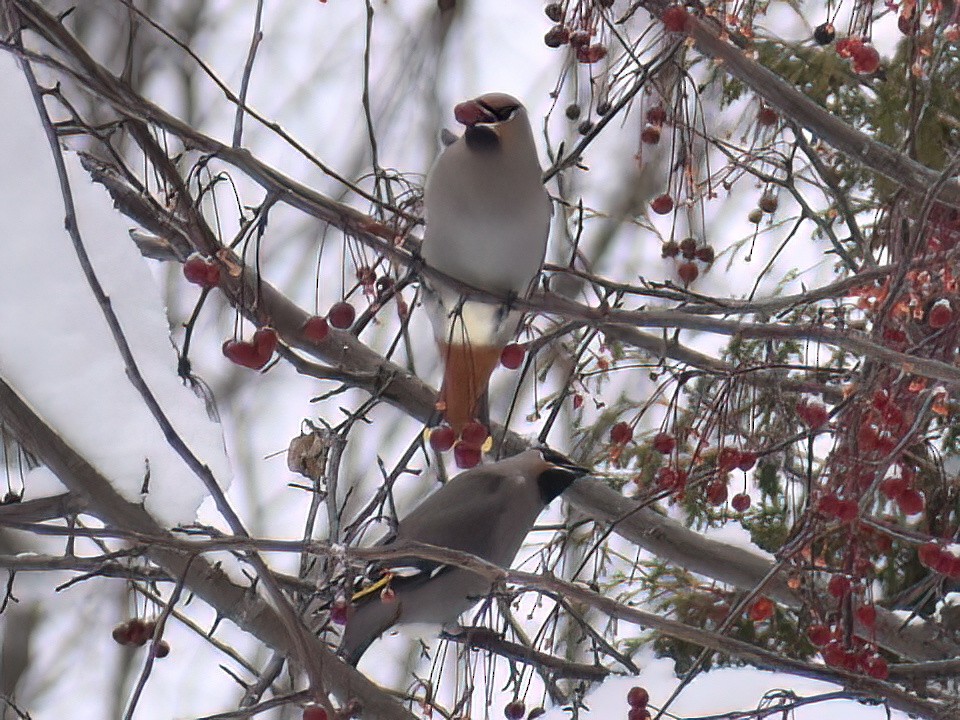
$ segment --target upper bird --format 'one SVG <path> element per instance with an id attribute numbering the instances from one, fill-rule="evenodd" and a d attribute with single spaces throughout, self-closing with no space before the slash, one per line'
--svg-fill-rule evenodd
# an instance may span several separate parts
<path id="1" fill-rule="evenodd" d="M 462 472 L 432 494 L 399 522 L 394 541 L 415 541 L 470 553 L 504 568 L 510 566 L 541 511 L 576 480 L 590 472 L 557 453 L 546 448 L 528 450 L 510 458 Z M 354 599 L 355 606 L 345 628 L 340 648 L 341 655 L 354 666 L 373 641 L 395 623 L 451 623 L 491 591 L 490 580 L 468 570 L 414 558 L 402 558 L 383 568 L 383 576 L 373 592 L 360 592 Z M 393 599 L 386 602 L 376 590 L 387 585 L 393 592 Z"/>
<path id="2" fill-rule="evenodd" d="M 507 303 L 510 297 L 526 296 L 542 267 L 549 233 L 551 202 L 541 180 L 542 173 L 527 112 L 517 98 L 501 93 L 489 93 L 456 105 L 454 112 L 456 120 L 466 127 L 464 134 L 445 148 L 427 177 L 424 196 L 426 225 L 421 254 L 427 265 L 471 286 L 500 295 Z M 469 421 L 475 420 L 491 374 L 505 345 L 513 339 L 522 314 L 505 305 L 463 300 L 458 292 L 429 282 L 426 296 L 435 335 L 446 367 L 440 394 L 446 419 L 458 434 Z"/>

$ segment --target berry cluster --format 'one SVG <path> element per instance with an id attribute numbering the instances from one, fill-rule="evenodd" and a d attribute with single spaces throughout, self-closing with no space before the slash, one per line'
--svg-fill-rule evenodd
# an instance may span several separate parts
<path id="1" fill-rule="evenodd" d="M 146 621 L 138 618 L 134 618 L 116 625 L 112 632 L 112 637 L 119 645 L 143 647 L 153 636 L 156 629 L 155 621 Z M 170 645 L 166 640 L 161 639 L 153 645 L 151 650 L 155 658 L 163 658 L 170 654 Z"/>
<path id="2" fill-rule="evenodd" d="M 696 239 L 688 236 L 678 243 L 674 240 L 666 241 L 661 247 L 661 256 L 665 259 L 670 259 L 682 257 L 682 261 L 677 266 L 678 277 L 685 285 L 689 285 L 698 278 L 700 270 L 694 260 L 698 261 L 708 266 L 715 261 L 715 249 L 710 245 L 699 245 Z M 670 198 L 666 194 L 660 197 Z"/>
<path id="3" fill-rule="evenodd" d="M 613 0 L 600 0 L 596 3 L 590 2 L 580 2 L 572 3 L 568 2 L 551 2 L 544 7 L 544 13 L 555 24 L 545 33 L 544 42 L 548 47 L 558 48 L 569 44 L 578 62 L 585 64 L 594 64 L 606 57 L 608 49 L 601 35 L 598 39 L 598 28 L 603 28 L 604 24 L 600 13 L 610 8 L 613 4 Z"/>
<path id="4" fill-rule="evenodd" d="M 475 420 L 464 426 L 458 438 L 453 428 L 445 424 L 438 426 L 427 431 L 428 440 L 432 449 L 439 453 L 444 453 L 453 448 L 455 461 L 458 467 L 462 469 L 472 468 L 479 464 L 486 444 L 490 435 L 487 425 Z"/>

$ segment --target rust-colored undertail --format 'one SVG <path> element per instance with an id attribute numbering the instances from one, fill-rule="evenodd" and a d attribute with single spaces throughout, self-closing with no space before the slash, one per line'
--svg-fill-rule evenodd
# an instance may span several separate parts
<path id="1" fill-rule="evenodd" d="M 465 425 L 478 417 L 478 409 L 487 389 L 489 379 L 500 358 L 502 347 L 498 346 L 451 343 L 440 343 L 440 351 L 445 363 L 444 377 L 440 392 L 440 400 L 445 407 L 443 416 L 458 435 Z"/>

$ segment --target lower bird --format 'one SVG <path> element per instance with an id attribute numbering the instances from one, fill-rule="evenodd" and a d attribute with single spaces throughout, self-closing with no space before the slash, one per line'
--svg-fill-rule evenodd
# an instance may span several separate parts
<path id="1" fill-rule="evenodd" d="M 428 497 L 414 510 L 399 521 L 395 537 L 389 542 L 414 541 L 469 553 L 504 568 L 510 567 L 541 511 L 576 480 L 590 472 L 555 451 L 541 448 L 528 450 L 512 457 L 463 472 Z M 346 661 L 355 665 L 373 641 L 394 625 L 408 623 L 452 624 L 466 611 L 491 592 L 491 583 L 487 578 L 465 569 L 410 557 L 394 561 L 381 569 L 383 576 L 379 584 L 390 589 L 390 601 L 385 600 L 382 592 L 360 592 L 348 617 L 339 652 Z"/>

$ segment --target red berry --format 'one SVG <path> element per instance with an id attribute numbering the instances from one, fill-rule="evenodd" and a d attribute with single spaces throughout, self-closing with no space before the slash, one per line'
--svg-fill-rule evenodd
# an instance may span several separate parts
<path id="1" fill-rule="evenodd" d="M 628 713 L 627 720 L 650 720 L 651 716 L 648 709 L 645 707 L 631 707 Z"/>
<path id="2" fill-rule="evenodd" d="M 129 623 L 125 622 L 115 626 L 112 631 L 112 637 L 114 641 L 121 645 L 127 645 L 132 644 L 130 634 Z"/>
<path id="3" fill-rule="evenodd" d="M 883 423 L 887 428 L 895 430 L 899 428 L 904 423 L 904 413 L 900 406 L 893 402 L 883 409 L 882 414 Z"/>
<path id="4" fill-rule="evenodd" d="M 845 499 L 838 502 L 835 514 L 835 517 L 843 523 L 846 524 L 852 523 L 859 515 L 859 505 L 854 499 Z"/>
<path id="5" fill-rule="evenodd" d="M 826 664 L 830 666 L 837 667 L 843 666 L 847 653 L 839 642 L 833 640 L 822 649 L 821 653 Z"/>
<path id="6" fill-rule="evenodd" d="M 641 143 L 653 145 L 658 144 L 661 138 L 661 131 L 658 125 L 648 125 L 643 128 L 640 135 Z"/>
<path id="7" fill-rule="evenodd" d="M 461 432 L 461 438 L 462 442 L 480 448 L 486 440 L 489 435 L 489 431 L 486 425 L 478 421 L 471 421 L 465 425 Z"/>
<path id="8" fill-rule="evenodd" d="M 685 472 L 669 467 L 659 468 L 655 476 L 655 481 L 659 489 L 672 491 L 682 489 L 686 482 L 687 477 Z"/>
<path id="9" fill-rule="evenodd" d="M 328 714 L 325 708 L 319 705 L 309 705 L 303 709 L 302 720 L 328 720 Z"/>
<path id="10" fill-rule="evenodd" d="M 448 426 L 444 425 L 434 428 L 430 433 L 429 438 L 429 442 L 432 448 L 437 452 L 445 452 L 452 448 L 456 439 L 454 429 Z"/>
<path id="11" fill-rule="evenodd" d="M 875 625 L 877 616 L 877 611 L 875 605 L 862 605 L 857 608 L 855 613 L 859 622 L 869 629 L 873 629 Z"/>
<path id="12" fill-rule="evenodd" d="M 904 478 L 898 477 L 887 477 L 879 485 L 879 490 L 888 498 L 892 500 L 898 499 L 908 488 L 908 483 Z"/>
<path id="13" fill-rule="evenodd" d="M 604 58 L 607 54 L 607 48 L 601 44 L 593 44 L 588 46 L 576 47 L 575 54 L 579 63 L 586 64 L 593 64 Z"/>
<path id="14" fill-rule="evenodd" d="M 167 657 L 170 653 L 171 648 L 167 640 L 161 639 L 153 646 L 152 651 L 155 657 L 159 659 Z"/>
<path id="15" fill-rule="evenodd" d="M 697 266 L 694 262 L 686 262 L 680 264 L 677 269 L 678 275 L 681 281 L 686 285 L 688 285 L 695 281 L 699 275 L 699 270 Z"/>
<path id="16" fill-rule="evenodd" d="M 631 441 L 633 436 L 633 428 L 627 422 L 618 422 L 610 429 L 610 441 L 617 445 L 624 445 Z"/>
<path id="17" fill-rule="evenodd" d="M 757 461 L 757 453 L 750 451 L 741 451 L 738 465 L 736 466 L 743 471 L 749 471 L 754 467 Z"/>
<path id="18" fill-rule="evenodd" d="M 852 49 L 853 65 L 854 71 L 859 74 L 870 74 L 876 72 L 879 67 L 880 61 L 880 57 L 878 51 L 871 45 L 862 44 Z"/>
<path id="19" fill-rule="evenodd" d="M 728 447 L 724 447 L 719 452 L 717 456 L 717 467 L 722 472 L 729 472 L 736 468 L 740 461 L 740 453 L 736 448 Z"/>
<path id="20" fill-rule="evenodd" d="M 864 668 L 867 674 L 871 677 L 882 680 L 887 679 L 889 672 L 889 668 L 886 660 L 879 656 L 874 655 L 866 657 L 864 664 Z"/>
<path id="21" fill-rule="evenodd" d="M 316 343 L 320 343 L 328 337 L 329 333 L 329 325 L 325 318 L 318 316 L 312 316 L 306 321 L 301 329 L 303 335 L 306 340 Z"/>
<path id="22" fill-rule="evenodd" d="M 345 301 L 341 301 L 334 304 L 331 308 L 328 314 L 328 322 L 335 328 L 343 330 L 350 328 L 355 320 L 356 314 L 354 307 Z"/>
<path id="23" fill-rule="evenodd" d="M 686 27 L 689 17 L 686 8 L 680 5 L 674 5 L 665 9 L 660 18 L 667 30 L 671 32 L 682 32 Z"/>
<path id="24" fill-rule="evenodd" d="M 829 492 L 822 496 L 817 503 L 817 511 L 824 516 L 828 518 L 832 518 L 837 517 L 840 502 L 835 492 Z"/>
<path id="25" fill-rule="evenodd" d="M 519 700 L 514 700 L 506 705 L 504 709 L 504 715 L 509 720 L 519 720 L 524 716 L 525 708 L 523 701 Z"/>
<path id="26" fill-rule="evenodd" d="M 153 634 L 153 623 L 149 623 L 139 618 L 135 618 L 128 621 L 128 633 L 130 640 L 130 644 L 139 646 L 143 646 Z"/>
<path id="27" fill-rule="evenodd" d="M 662 215 L 670 213 L 673 209 L 674 204 L 672 197 L 668 194 L 661 194 L 653 199 L 651 202 L 651 209 L 656 213 Z"/>
<path id="28" fill-rule="evenodd" d="M 183 263 L 183 274 L 188 281 L 199 286 L 206 288 L 212 288 L 217 286 L 220 281 L 220 269 L 218 264 L 210 261 L 198 254 L 193 254 Z"/>
<path id="29" fill-rule="evenodd" d="M 222 354 L 232 362 L 241 366 L 257 370 L 261 369 L 270 358 L 263 359 L 253 343 L 235 340 L 232 339 L 224 342 L 222 346 Z"/>
<path id="30" fill-rule="evenodd" d="M 837 598 L 841 598 L 848 594 L 851 588 L 851 583 L 850 579 L 842 575 L 833 575 L 828 583 L 828 591 L 830 595 Z"/>
<path id="31" fill-rule="evenodd" d="M 526 352 L 526 346 L 516 343 L 512 343 L 505 346 L 501 353 L 500 362 L 505 368 L 512 369 L 518 369 L 523 362 Z"/>
<path id="32" fill-rule="evenodd" d="M 454 445 L 454 457 L 457 467 L 461 469 L 468 469 L 476 466 L 480 463 L 482 452 L 479 447 L 461 442 Z"/>
<path id="33" fill-rule="evenodd" d="M 923 493 L 913 488 L 907 488 L 896 500 L 901 511 L 906 515 L 915 515 L 923 511 L 925 505 Z"/>
<path id="34" fill-rule="evenodd" d="M 755 622 L 767 620 L 773 615 L 774 605 L 770 599 L 765 597 L 760 597 L 753 603 L 748 612 L 749 618 Z"/>
<path id="35" fill-rule="evenodd" d="M 731 500 L 731 505 L 736 512 L 744 512 L 751 506 L 751 497 L 746 493 L 737 493 Z"/>
<path id="36" fill-rule="evenodd" d="M 272 327 L 264 327 L 257 330 L 254 334 L 252 341 L 257 354 L 263 358 L 265 364 L 272 356 L 278 343 L 278 334 Z"/>
<path id="37" fill-rule="evenodd" d="M 863 39 L 856 37 L 848 37 L 837 41 L 836 48 L 838 55 L 842 58 L 851 58 L 856 50 L 863 46 Z"/>
<path id="38" fill-rule="evenodd" d="M 644 707 L 649 703 L 649 693 L 645 688 L 638 686 L 633 686 L 628 692 L 627 697 L 627 701 L 630 706 L 635 708 Z"/>
<path id="39" fill-rule="evenodd" d="M 809 627 L 807 631 L 807 635 L 811 643 L 817 647 L 822 647 L 828 644 L 831 640 L 832 634 L 829 628 L 821 624 L 816 624 Z"/>
<path id="40" fill-rule="evenodd" d="M 705 489 L 706 500 L 712 505 L 717 506 L 721 505 L 727 500 L 728 494 L 727 484 L 719 479 L 708 484 Z"/>
<path id="41" fill-rule="evenodd" d="M 922 545 L 918 548 L 918 558 L 922 564 L 930 568 L 935 568 L 943 554 L 943 550 L 941 546 L 933 542 L 929 542 Z"/>
<path id="42" fill-rule="evenodd" d="M 829 416 L 826 408 L 820 401 L 802 401 L 797 407 L 797 412 L 803 422 L 812 429 L 818 429 L 826 424 Z"/>
<path id="43" fill-rule="evenodd" d="M 661 432 L 655 436 L 652 443 L 655 450 L 660 453 L 666 455 L 672 453 L 676 446 L 676 439 L 671 433 Z"/>
<path id="44" fill-rule="evenodd" d="M 779 116 L 776 111 L 768 107 L 763 107 L 758 111 L 757 120 L 758 124 L 762 126 L 771 126 L 776 125 L 779 119 Z"/>
<path id="45" fill-rule="evenodd" d="M 952 307 L 949 300 L 941 298 L 932 305 L 928 314 L 927 321 L 930 327 L 936 329 L 942 328 L 949 324 L 952 320 L 953 314 Z"/>

